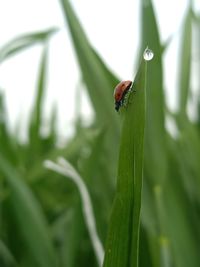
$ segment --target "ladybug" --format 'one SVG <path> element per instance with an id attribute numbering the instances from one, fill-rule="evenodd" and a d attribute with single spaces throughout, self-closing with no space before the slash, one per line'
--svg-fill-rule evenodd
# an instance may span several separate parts
<path id="1" fill-rule="evenodd" d="M 115 87 L 114 92 L 115 106 L 115 110 L 118 111 L 119 111 L 120 107 L 123 106 L 125 99 L 125 97 L 130 90 L 132 85 L 132 81 L 128 80 L 126 81 L 122 81 Z"/>

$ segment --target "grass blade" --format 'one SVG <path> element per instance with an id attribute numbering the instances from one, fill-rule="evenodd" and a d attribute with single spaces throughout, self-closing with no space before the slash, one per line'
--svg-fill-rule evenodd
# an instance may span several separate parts
<path id="1" fill-rule="evenodd" d="M 179 85 L 179 104 L 180 114 L 185 116 L 186 112 L 187 104 L 188 100 L 190 85 L 190 80 L 191 62 L 191 58 L 192 38 L 192 11 L 190 6 L 185 17 L 184 21 L 182 37 L 181 43 L 180 56 L 180 64 Z"/>
<path id="2" fill-rule="evenodd" d="M 22 239 L 25 243 L 29 253 L 31 256 L 31 261 L 35 263 L 36 266 L 41 267 L 56 267 L 56 261 L 53 247 L 52 246 L 52 242 L 49 236 L 45 219 L 43 214 L 36 200 L 27 186 L 10 165 L 3 157 L 4 156 L 0 155 L 0 171 L 4 176 L 10 189 L 10 198 L 12 210 L 15 214 L 16 222 L 18 223 L 19 231 L 21 235 Z"/>
<path id="3" fill-rule="evenodd" d="M 166 230 L 162 224 L 161 215 L 156 207 L 158 203 L 156 203 L 155 187 L 159 186 L 162 192 L 162 186 L 167 177 L 168 174 L 166 138 L 165 123 L 165 106 L 163 88 L 163 78 L 162 55 L 162 49 L 154 9 L 151 0 L 147 1 L 143 0 L 141 9 L 142 13 L 141 19 L 142 27 L 142 47 L 149 45 L 155 54 L 154 60 L 151 63 L 151 67 L 147 74 L 147 113 L 145 132 L 145 172 L 144 187 L 146 191 L 143 193 L 145 194 L 143 203 L 142 222 L 148 233 L 149 244 L 152 258 L 153 266 L 162 266 L 162 247 L 159 242 L 160 236 L 166 236 Z M 163 202 L 163 195 L 160 196 Z M 159 164 L 157 163 L 159 158 Z"/>
<path id="4" fill-rule="evenodd" d="M 13 138 L 12 137 L 9 131 L 7 123 L 8 119 L 8 118 L 5 106 L 5 100 L 4 96 L 0 91 L 0 135 L 1 153 L 2 153 L 11 161 L 14 163 L 16 163 L 20 160 L 19 159 L 17 155 L 17 148 L 15 142 L 16 140 Z"/>
<path id="5" fill-rule="evenodd" d="M 199 183 L 195 184 L 197 191 L 191 194 L 186 191 L 192 186 L 184 188 L 185 184 L 184 179 L 189 179 L 188 183 L 194 184 L 195 172 L 197 171 L 195 167 L 191 168 L 190 163 L 195 164 L 195 160 L 198 163 L 198 159 L 193 155 L 195 151 L 191 148 L 194 144 L 191 135 L 189 139 L 188 135 L 185 141 L 181 139 L 175 142 L 173 139 L 169 139 L 169 148 L 170 174 L 169 179 L 166 180 L 165 186 L 163 189 L 165 204 L 165 220 L 173 256 L 174 256 L 174 262 L 175 266 L 185 267 L 190 266 L 195 267 L 199 266 L 199 229 L 199 217 L 198 212 L 199 208 L 197 199 L 195 199 L 195 195 L 199 190 Z M 195 219 L 194 212 L 196 208 L 197 216 Z M 198 143 L 197 151 L 200 152 Z M 188 151 L 188 144 L 191 151 Z M 188 124 L 187 129 L 191 128 Z M 199 181 L 199 172 L 197 175 Z M 183 149 L 184 153 L 180 150 Z M 168 196 L 170 191 L 170 197 Z"/>
<path id="6" fill-rule="evenodd" d="M 152 183 L 161 183 L 165 179 L 167 174 L 166 145 L 166 138 L 164 120 L 164 111 L 165 107 L 163 89 L 163 79 L 162 56 L 162 50 L 160 42 L 158 29 L 155 16 L 154 11 L 152 4 L 150 0 L 147 2 L 144 0 L 142 7 L 142 48 L 149 46 L 154 51 L 155 55 L 154 59 L 151 63 L 151 67 L 147 74 L 148 87 L 147 90 L 147 123 L 145 131 L 145 163 L 146 169 L 150 178 Z M 159 165 L 157 160 L 159 157 Z"/>
<path id="7" fill-rule="evenodd" d="M 131 94 L 129 99 L 133 102 L 128 104 L 127 110 L 124 113 L 124 118 L 122 128 L 122 132 L 118 167 L 117 190 L 114 201 L 107 239 L 106 250 L 104 262 L 104 267 L 138 267 L 139 228 L 140 220 L 141 192 L 142 186 L 143 158 L 144 124 L 145 126 L 145 90 L 146 68 L 146 62 L 143 60 L 135 80 L 133 87 L 136 91 L 135 95 Z"/>
<path id="8" fill-rule="evenodd" d="M 50 29 L 45 31 L 28 34 L 20 36 L 10 41 L 0 48 L 0 63 L 1 63 L 8 58 L 13 55 L 23 50 L 24 49 L 29 47 L 37 43 L 43 42 L 47 40 L 51 35 L 57 31 L 57 29 L 56 28 L 52 28 Z"/>
<path id="9" fill-rule="evenodd" d="M 3 242 L 4 241 L 0 240 L 0 266 L 11 267 L 17 267 L 17 265 L 16 261 L 13 256 L 10 252 L 9 250 Z"/>
<path id="10" fill-rule="evenodd" d="M 71 34 L 74 46 L 77 56 L 84 81 L 90 97 L 96 117 L 95 118 L 95 124 L 100 130 L 104 129 L 105 133 L 105 142 L 101 145 L 105 148 L 107 157 L 107 161 L 110 162 L 108 179 L 113 179 L 112 182 L 114 185 L 114 177 L 116 177 L 116 167 L 117 155 L 119 140 L 119 116 L 116 116 L 114 108 L 113 90 L 116 85 L 117 78 L 110 72 L 101 59 L 91 46 L 70 4 L 69 0 L 61 0 L 61 2 L 64 12 Z"/>
<path id="11" fill-rule="evenodd" d="M 39 143 L 41 139 L 41 135 L 40 133 L 42 121 L 42 111 L 43 99 L 45 91 L 46 82 L 46 78 L 47 58 L 47 49 L 45 46 L 42 56 L 39 73 L 37 90 L 36 95 L 35 101 L 33 109 L 31 116 L 29 131 L 30 144 L 31 143 L 33 148 L 37 150 L 38 153 L 39 149 Z"/>
<path id="12" fill-rule="evenodd" d="M 57 164 L 49 160 L 45 161 L 45 166 L 50 169 L 57 172 L 58 173 L 70 178 L 76 185 L 79 191 L 81 198 L 83 208 L 83 212 L 85 221 L 91 240 L 99 266 L 101 266 L 101 265 L 103 258 L 104 253 L 102 245 L 97 233 L 96 226 L 95 218 L 93 213 L 93 209 L 91 199 L 87 188 L 82 178 L 79 174 L 70 163 L 63 158 L 59 158 Z"/>
<path id="13" fill-rule="evenodd" d="M 111 72 L 109 72 L 100 58 L 94 51 L 89 42 L 70 4 L 68 0 L 61 0 L 61 2 L 69 28 L 71 32 L 72 38 L 82 73 L 85 82 L 95 111 L 96 113 L 98 122 L 104 125 L 109 121 L 113 126 L 118 125 L 118 119 L 115 115 L 113 107 L 113 89 L 116 84 L 114 79 L 113 81 L 113 74 L 111 78 Z M 102 110 L 102 100 L 104 108 Z"/>

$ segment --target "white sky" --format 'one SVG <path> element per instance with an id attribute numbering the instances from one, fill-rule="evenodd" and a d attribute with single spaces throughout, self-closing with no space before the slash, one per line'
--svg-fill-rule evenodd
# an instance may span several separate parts
<path id="1" fill-rule="evenodd" d="M 53 103 L 58 104 L 59 120 L 59 128 L 64 136 L 68 135 L 73 121 L 74 111 L 74 104 L 76 89 L 80 75 L 74 51 L 70 40 L 70 36 L 65 26 L 65 20 L 58 0 L 5 0 L 7 1 L 0 0 L 0 46 L 20 34 L 44 30 L 51 27 L 57 26 L 60 30 L 51 40 L 49 60 L 49 78 L 47 92 L 45 99 L 45 116 L 48 117 Z M 139 0 L 86 0 L 82 1 L 78 0 L 70 0 L 92 44 L 96 49 L 111 69 L 122 79 L 131 79 L 133 75 L 134 67 L 136 61 L 139 44 L 139 30 L 140 26 L 139 19 Z M 0 66 L 0 86 L 1 90 L 5 91 L 6 101 L 11 127 L 15 128 L 20 119 L 24 129 L 33 100 L 35 91 L 38 67 L 41 55 L 41 46 L 37 45 L 11 58 Z M 176 35 L 167 52 L 165 58 L 165 84 L 168 89 L 167 93 L 172 108 L 175 104 L 175 98 L 177 57 L 178 43 L 183 15 L 188 3 L 187 0 L 176 1 L 172 0 L 165 1 L 153 0 L 158 18 L 162 42 L 172 35 Z M 83 102 L 83 112 L 87 117 L 90 113 L 89 101 L 85 96 Z"/>

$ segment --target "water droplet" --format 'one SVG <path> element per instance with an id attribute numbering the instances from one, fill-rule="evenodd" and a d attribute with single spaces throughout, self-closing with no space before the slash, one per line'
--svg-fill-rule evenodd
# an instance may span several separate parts
<path id="1" fill-rule="evenodd" d="M 144 52 L 143 55 L 144 59 L 147 61 L 149 61 L 153 59 L 154 55 L 153 51 L 151 50 L 147 47 Z"/>

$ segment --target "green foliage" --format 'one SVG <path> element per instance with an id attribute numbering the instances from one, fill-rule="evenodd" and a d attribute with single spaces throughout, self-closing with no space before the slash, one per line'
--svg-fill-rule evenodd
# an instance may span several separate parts
<path id="1" fill-rule="evenodd" d="M 10 193 L 10 212 L 15 214 L 14 218 L 16 221 L 17 228 L 24 241 L 26 244 L 25 253 L 30 253 L 32 259 L 37 266 L 45 267 L 46 266 L 56 266 L 56 260 L 52 246 L 51 241 L 49 237 L 48 230 L 43 213 L 41 212 L 40 208 L 31 191 L 18 176 L 6 160 L 0 154 L 0 168 L 8 184 L 10 190 L 9 195 Z"/>
<path id="2" fill-rule="evenodd" d="M 151 1 L 141 1 L 141 54 L 147 45 L 154 51 L 154 58 L 148 65 L 147 74 L 144 61 L 140 66 L 133 87 L 136 92 L 130 94 L 128 106 L 116 114 L 113 103 L 113 90 L 119 79 L 110 71 L 90 44 L 78 19 L 68 0 L 61 0 L 65 18 L 70 31 L 82 76 L 96 116 L 90 126 L 84 127 L 80 113 L 75 124 L 75 135 L 66 144 L 64 148 L 58 148 L 56 144 L 58 140 L 56 125 L 56 108 L 53 109 L 49 134 L 45 136 L 40 135 L 43 122 L 43 99 L 45 94 L 46 72 L 48 65 L 48 41 L 55 29 L 30 34 L 18 37 L 0 48 L 0 62 L 30 46 L 39 42 L 44 45 L 39 71 L 36 96 L 30 117 L 27 143 L 21 144 L 14 133 L 9 131 L 4 95 L 0 94 L 0 267 L 53 266 L 67 267 L 90 266 L 98 266 L 82 213 L 81 202 L 77 189 L 70 180 L 61 179 L 60 175 L 45 169 L 43 165 L 45 159 L 55 160 L 60 155 L 72 163 L 81 175 L 91 195 L 99 237 L 105 245 L 105 257 L 103 266 L 110 267 L 172 267 L 200 267 L 199 251 L 200 247 L 200 232 L 199 228 L 200 212 L 200 117 L 198 112 L 196 120 L 190 120 L 186 109 L 190 102 L 199 113 L 200 100 L 192 102 L 192 49 L 199 46 L 199 35 L 195 36 L 194 26 L 199 29 L 199 15 L 189 6 L 183 21 L 178 74 L 178 109 L 176 113 L 169 112 L 166 106 L 164 90 L 163 54 L 168 48 L 168 43 L 161 44 L 155 13 Z M 178 133 L 171 135 L 165 127 L 166 119 L 172 119 L 176 126 Z M 200 58 L 196 57 L 196 63 L 200 64 Z M 141 219 L 140 224 L 140 208 L 142 204 Z M 146 105 L 145 102 L 145 82 L 146 84 Z"/>
<path id="3" fill-rule="evenodd" d="M 105 123 L 110 117 L 109 123 L 113 124 L 112 127 L 117 127 L 117 118 L 114 113 L 112 106 L 112 97 L 113 91 L 110 89 L 114 87 L 117 79 L 114 80 L 107 69 L 101 62 L 100 58 L 95 54 L 86 37 L 81 26 L 78 21 L 70 5 L 68 0 L 61 0 L 63 7 L 72 37 L 74 45 L 82 72 L 83 78 L 87 86 L 96 114 L 98 123 Z M 102 111 L 102 105 L 99 99 L 104 99 L 104 108 Z"/>
<path id="4" fill-rule="evenodd" d="M 46 31 L 23 35 L 15 38 L 6 44 L 2 47 L 0 47 L 0 63 L 1 63 L 8 58 L 13 55 L 37 43 L 42 42 L 40 43 L 47 41 L 52 34 L 56 32 L 57 28 L 53 28 Z"/>
<path id="5" fill-rule="evenodd" d="M 141 197 L 143 170 L 143 147 L 144 137 L 145 115 L 145 98 L 146 90 L 145 86 L 146 74 L 146 61 L 143 59 L 139 70 L 134 81 L 133 88 L 128 100 L 128 106 L 123 118 L 121 138 L 120 152 L 119 156 L 117 185 L 108 234 L 104 265 L 105 267 L 132 266 L 138 266 L 139 232 L 140 217 Z M 121 222 L 121 218 L 123 218 L 123 223 Z"/>

